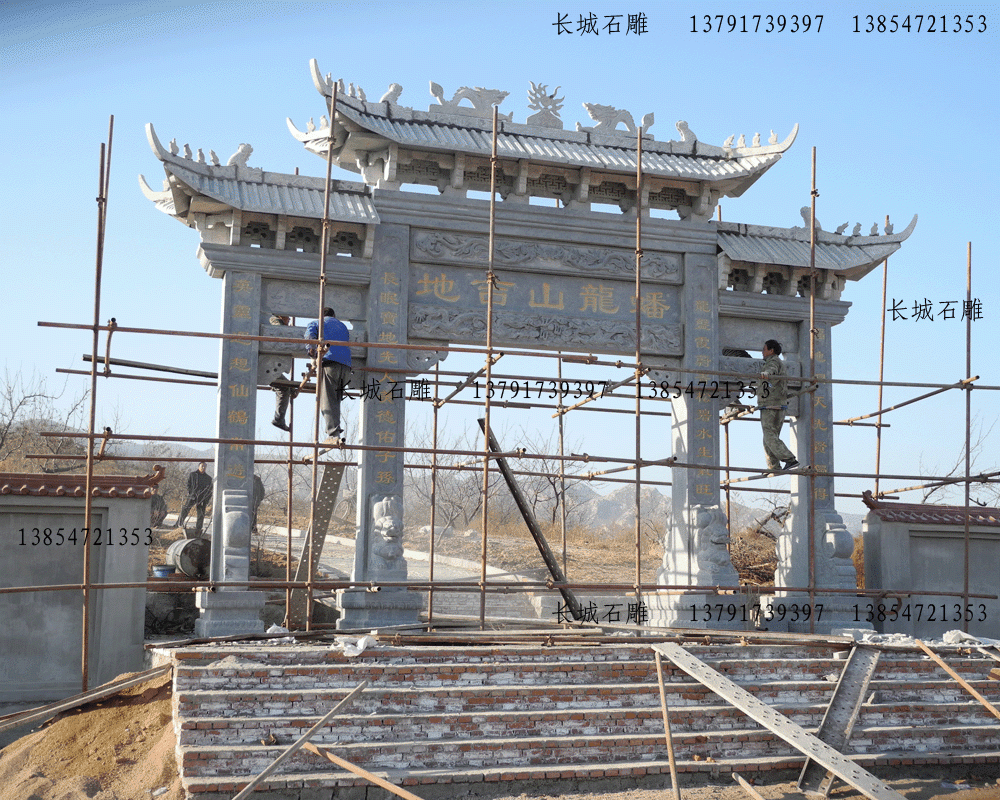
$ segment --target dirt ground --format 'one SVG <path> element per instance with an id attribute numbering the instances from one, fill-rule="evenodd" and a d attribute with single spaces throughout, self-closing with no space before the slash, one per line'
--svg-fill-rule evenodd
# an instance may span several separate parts
<path id="1" fill-rule="evenodd" d="M 176 766 L 175 739 L 172 725 L 170 676 L 138 685 L 112 697 L 62 714 L 37 731 L 24 736 L 0 751 L 0 800 L 148 800 L 156 790 L 166 790 L 156 796 L 158 800 L 185 800 Z"/>

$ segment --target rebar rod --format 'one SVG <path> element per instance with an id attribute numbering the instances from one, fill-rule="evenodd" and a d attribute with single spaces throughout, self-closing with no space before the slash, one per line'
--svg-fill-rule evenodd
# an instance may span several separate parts
<path id="1" fill-rule="evenodd" d="M 639 126 L 637 132 L 636 169 L 636 216 L 635 239 L 635 352 L 636 367 L 634 375 L 635 385 L 635 440 L 634 444 L 635 462 L 632 468 L 635 472 L 634 492 L 635 504 L 635 527 L 634 532 L 636 597 L 640 598 L 642 542 L 641 537 L 641 469 L 642 465 L 641 452 L 641 422 L 642 380 L 643 373 L 641 347 L 641 305 L 642 225 L 643 180 L 642 161 L 642 139 L 643 127 Z"/>
<path id="2" fill-rule="evenodd" d="M 886 408 L 881 408 L 881 401 L 879 404 L 880 410 L 864 415 L 843 420 L 842 422 L 849 425 L 856 421 L 882 415 L 890 411 L 898 409 L 944 392 L 954 388 L 965 388 L 967 384 L 971 383 L 979 379 L 980 376 L 973 376 L 961 380 L 951 386 L 939 389 L 933 391 L 894 405 Z"/>
<path id="3" fill-rule="evenodd" d="M 494 104 L 492 116 L 491 152 L 490 163 L 490 194 L 488 248 L 486 326 L 485 336 L 486 346 L 485 376 L 487 386 L 490 385 L 493 360 L 493 306 L 496 277 L 494 270 L 496 198 L 498 112 L 498 106 Z M 484 453 L 482 491 L 482 524 L 480 578 L 481 584 L 485 587 L 487 571 L 488 527 L 490 450 L 488 433 L 491 429 L 491 415 L 490 392 L 486 391 L 484 399 Z M 480 598 L 480 625 L 485 631 L 486 621 L 486 593 L 484 588 Z"/>
<path id="4" fill-rule="evenodd" d="M 964 520 L 964 579 L 963 604 L 967 606 L 970 586 L 970 491 L 971 485 L 969 479 L 971 468 L 971 387 L 971 383 L 967 383 L 965 394 L 965 464 L 964 503 L 965 507 Z M 971 333 L 972 311 L 971 276 L 972 262 L 972 244 L 970 240 L 967 244 L 967 255 L 966 276 L 967 280 L 966 321 L 966 375 L 971 377 Z M 963 631 L 968 631 L 968 622 L 963 614 Z"/>
<path id="5" fill-rule="evenodd" d="M 885 333 L 887 290 L 888 255 L 883 263 L 882 297 L 881 310 L 880 346 L 879 359 L 879 382 L 877 396 L 877 407 L 881 409 L 883 402 L 883 392 L 885 340 Z M 875 468 L 876 473 L 880 472 L 882 419 L 880 415 L 876 429 Z M 879 496 L 879 480 L 877 476 L 874 485 L 874 495 Z M 885 220 L 887 225 L 890 218 L 887 214 Z"/>
<path id="6" fill-rule="evenodd" d="M 91 551 L 89 544 L 89 532 L 92 528 L 93 503 L 94 455 L 93 451 L 96 419 L 97 369 L 103 264 L 114 119 L 112 114 L 109 120 L 108 144 L 100 147 L 99 179 L 96 252 L 95 261 L 94 302 L 91 373 L 85 489 L 84 525 L 87 531 L 84 537 L 82 605 L 81 679 L 82 691 L 87 691 L 89 683 L 90 611 Z"/>
<path id="7" fill-rule="evenodd" d="M 169 591 L 184 592 L 204 588 L 214 591 L 225 588 L 249 588 L 274 590 L 309 587 L 309 581 L 285 581 L 272 579 L 244 581 L 193 580 L 180 582 L 172 579 L 163 579 L 139 582 L 91 583 L 90 590 L 141 589 L 157 592 Z M 456 581 L 365 581 L 324 579 L 311 582 L 316 592 L 355 588 L 377 591 L 381 588 L 401 588 L 422 593 L 432 587 L 441 592 L 481 593 L 483 586 L 478 580 Z M 592 582 L 539 580 L 531 581 L 487 581 L 485 590 L 501 594 L 513 594 L 544 589 L 548 590 L 569 589 L 604 591 L 610 593 L 634 594 L 636 587 L 633 583 Z M 645 592 L 656 594 L 682 594 L 693 590 L 729 596 L 745 593 L 747 586 L 680 584 L 663 584 L 644 582 L 638 588 Z M 900 590 L 871 590 L 829 587 L 821 590 L 827 594 L 841 594 L 869 597 L 911 595 L 950 597 L 963 597 L 962 590 L 944 591 L 915 588 Z M 30 585 L 11 587 L 0 587 L 0 595 L 47 591 L 82 591 L 83 583 Z M 779 586 L 771 584 L 753 584 L 754 590 L 769 593 L 773 591 L 806 593 L 809 587 Z M 998 594 L 970 592 L 969 599 L 998 600 Z"/>
<path id="8" fill-rule="evenodd" d="M 439 391 L 439 383 L 435 379 L 434 392 L 434 401 L 432 405 L 433 428 L 432 433 L 431 478 L 430 505 L 430 534 L 429 557 L 429 578 L 433 582 L 434 578 L 436 527 L 436 510 L 437 466 L 437 456 L 439 413 L 438 395 Z M 434 593 L 432 588 L 428 594 L 428 625 L 433 624 Z M 435 366 L 436 379 L 439 368 L 439 361 Z"/>
<path id="9" fill-rule="evenodd" d="M 290 390 L 287 408 L 289 435 L 287 463 L 286 539 L 286 581 L 292 581 L 292 565 L 293 493 L 293 469 L 294 447 L 292 443 L 294 427 L 294 393 Z M 285 607 L 284 626 L 289 630 L 293 628 L 290 614 L 292 591 L 289 587 L 285 592 Z M 289 375 L 294 376 L 294 357 L 289 362 Z M 294 324 L 294 317 L 290 317 L 289 322 Z M 255 464 L 256 462 L 256 448 L 255 450 Z"/>
<path id="10" fill-rule="evenodd" d="M 559 473 L 560 489 L 559 502 L 561 526 L 561 548 L 563 573 L 568 576 L 568 548 L 566 524 L 567 519 L 566 508 L 566 488 L 565 463 L 563 459 L 565 455 L 564 440 L 564 417 L 560 413 L 558 417 L 559 459 Z M 559 358 L 557 362 L 557 377 L 561 388 L 562 382 L 562 371 L 563 359 Z M 559 397 L 558 410 L 563 408 L 561 393 Z"/>
<path id="11" fill-rule="evenodd" d="M 959 478 L 951 478 L 934 482 L 919 485 L 895 488 L 879 492 L 877 495 L 872 496 L 877 498 L 908 491 L 920 490 L 934 488 L 962 483 L 967 481 L 980 483 L 991 483 L 996 481 L 990 479 L 1000 476 L 1000 471 L 986 473 L 982 473 L 978 475 Z"/>
<path id="12" fill-rule="evenodd" d="M 305 631 L 311 631 L 312 616 L 314 564 L 313 542 L 316 536 L 315 525 L 318 498 L 320 445 L 319 434 L 324 387 L 324 360 L 328 345 L 325 340 L 325 309 L 326 273 L 330 240 L 330 206 L 335 123 L 338 84 L 334 81 L 329 103 L 329 128 L 324 189 L 324 203 L 320 242 L 319 296 L 317 322 L 317 341 L 315 353 L 316 387 L 313 421 L 313 454 L 311 474 L 310 522 L 305 543 L 305 551 L 307 555 L 307 583 L 305 601 Z"/>
<path id="13" fill-rule="evenodd" d="M 816 187 L 816 150 L 815 145 L 812 150 L 810 245 L 809 339 L 810 351 L 810 379 L 815 379 L 815 343 L 817 332 L 815 325 L 815 305 L 817 276 L 815 259 L 816 241 L 816 201 L 818 194 Z M 816 497 L 815 486 L 816 474 L 815 470 L 809 470 L 807 480 L 809 497 L 807 522 L 808 540 L 808 578 L 810 605 L 815 605 L 815 578 L 816 572 L 815 555 L 815 507 Z M 814 459 L 815 446 L 814 419 L 815 415 L 815 403 L 806 401 L 809 408 L 807 444 L 809 463 Z M 809 623 L 809 633 L 815 633 L 815 618 L 810 614 Z"/>
<path id="14" fill-rule="evenodd" d="M 114 329 L 117 333 L 125 333 L 254 341 L 277 341 L 288 342 L 287 337 L 273 337 L 236 333 L 230 334 L 209 332 L 127 327 L 118 324 Z M 350 348 L 379 348 L 406 349 L 437 353 L 462 352 L 480 354 L 486 352 L 484 347 L 395 343 L 391 344 L 360 342 L 351 341 Z M 745 378 L 750 377 L 747 373 L 718 370 L 671 367 L 670 372 L 721 377 Z M 898 381 L 882 381 L 886 387 L 930 388 L 951 388 L 952 384 Z M 812 378 L 813 382 L 845 385 L 878 386 L 880 381 L 870 380 L 831 378 L 820 379 Z M 532 358 L 559 358 L 558 353 L 545 351 L 515 350 L 504 348 L 504 356 L 522 356 Z M 90 324 L 38 321 L 36 326 L 89 331 L 96 327 Z M 975 389 L 995 391 L 1000 390 L 1000 385 L 976 385 Z M 622 362 L 610 362 L 609 366 L 634 369 L 634 365 Z M 380 367 L 376 372 L 408 372 L 403 369 L 384 369 Z M 108 331 L 111 327 L 98 325 L 98 331 Z M 631 384 L 632 377 L 626 383 Z"/>

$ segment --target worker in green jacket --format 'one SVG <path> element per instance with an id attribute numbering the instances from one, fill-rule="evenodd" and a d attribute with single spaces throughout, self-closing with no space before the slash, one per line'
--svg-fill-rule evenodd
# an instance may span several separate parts
<path id="1" fill-rule="evenodd" d="M 764 367 L 761 373 L 764 384 L 758 396 L 763 437 L 763 443 L 769 471 L 774 471 L 794 469 L 800 465 L 792 451 L 779 439 L 788 405 L 786 367 L 780 356 L 783 348 L 777 340 L 769 339 L 763 346 Z M 780 462 L 784 462 L 783 468 Z"/>

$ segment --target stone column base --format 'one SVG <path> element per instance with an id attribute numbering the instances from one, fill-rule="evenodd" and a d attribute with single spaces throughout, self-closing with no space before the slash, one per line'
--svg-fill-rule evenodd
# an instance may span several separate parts
<path id="1" fill-rule="evenodd" d="M 424 609 L 424 594 L 401 589 L 383 589 L 378 592 L 369 592 L 361 590 L 348 589 L 337 591 L 337 607 L 341 614 L 337 624 L 338 629 L 375 629 L 381 627 L 419 623 L 420 612 Z"/>
<path id="2" fill-rule="evenodd" d="M 247 633 L 264 633 L 265 627 L 259 615 L 265 604 L 266 593 L 258 591 L 221 591 L 211 592 L 206 589 L 198 589 L 196 595 L 196 604 L 202 615 L 195 623 L 195 636 L 200 637 L 213 637 Z"/>
<path id="3" fill-rule="evenodd" d="M 754 626 L 744 595 L 721 595 L 710 593 L 687 592 L 683 594 L 644 594 L 642 598 L 648 610 L 648 625 L 654 627 L 692 628 L 714 630 L 752 630 Z"/>

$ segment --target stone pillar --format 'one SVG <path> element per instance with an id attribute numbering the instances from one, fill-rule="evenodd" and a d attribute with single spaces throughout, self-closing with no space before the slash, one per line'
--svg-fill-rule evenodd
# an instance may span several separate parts
<path id="1" fill-rule="evenodd" d="M 246 439 L 246 443 L 219 443 L 216 448 L 212 522 L 211 579 L 217 581 L 247 581 L 249 577 L 249 517 L 245 539 L 233 519 L 226 528 L 227 495 L 234 510 L 237 497 L 252 498 L 257 374 L 258 370 L 258 343 L 250 340 L 225 339 L 220 346 L 219 385 L 217 400 L 217 436 L 224 439 Z M 261 283 L 259 274 L 229 271 L 223 277 L 222 332 L 257 335 L 259 326 Z M 258 614 L 264 603 L 264 593 L 248 592 L 243 589 L 232 589 L 246 594 L 237 602 L 234 597 L 226 601 L 230 606 L 235 602 L 240 607 L 227 610 L 220 619 L 207 622 L 210 607 L 221 602 L 220 593 L 201 592 L 198 603 L 203 612 L 202 626 L 209 625 L 213 630 L 198 635 L 222 635 L 256 630 L 260 624 Z"/>
<path id="2" fill-rule="evenodd" d="M 835 508 L 834 476 L 822 474 L 834 471 L 832 384 L 820 383 L 816 391 L 799 397 L 799 414 L 792 426 L 793 448 L 800 463 L 812 465 L 820 473 L 813 480 L 811 494 L 809 475 L 792 474 L 790 514 L 784 530 L 778 537 L 777 550 L 778 567 L 775 576 L 775 586 L 804 587 L 809 586 L 809 517 L 813 518 L 814 585 L 818 588 L 856 589 L 856 571 L 851 558 L 854 541 Z M 872 629 L 869 624 L 854 622 L 856 597 L 849 594 L 823 594 L 820 590 L 811 605 L 809 595 L 798 592 L 779 592 L 773 602 L 785 604 L 788 629 L 794 632 L 809 632 L 811 622 L 801 614 L 799 620 L 791 620 L 787 608 L 793 604 L 814 606 L 810 611 L 816 633 L 826 633 L 844 627 Z M 815 342 L 815 374 L 821 380 L 832 376 L 832 348 L 830 323 L 817 321 L 817 334 Z M 799 348 L 803 376 L 809 372 L 809 332 L 807 323 L 800 326 Z M 810 425 L 812 432 L 812 453 L 808 451 Z M 777 620 L 763 623 L 774 630 Z"/>
<path id="3" fill-rule="evenodd" d="M 707 392 L 702 392 L 698 382 L 705 377 L 691 374 L 671 375 L 685 386 L 694 381 L 694 391 L 672 400 L 672 454 L 679 462 L 699 465 L 703 468 L 673 468 L 672 473 L 672 517 L 666 538 L 663 564 L 656 577 L 659 584 L 738 585 L 738 577 L 727 551 L 729 533 L 724 511 L 719 504 L 719 472 L 710 468 L 720 464 L 720 436 L 718 399 L 712 399 L 711 377 L 707 379 Z M 717 274 L 716 260 L 710 256 L 688 255 L 685 262 L 684 305 L 684 366 L 697 369 L 717 369 L 719 346 Z M 731 623 L 712 610 L 706 615 L 703 605 L 719 603 L 721 599 L 710 593 L 689 592 L 684 594 L 662 595 L 647 598 L 650 609 L 650 625 L 700 627 L 742 627 L 742 610 Z"/>
<path id="4" fill-rule="evenodd" d="M 392 450 L 366 450 L 359 453 L 356 550 L 352 579 L 356 581 L 399 581 L 407 579 L 406 563 L 402 556 L 403 453 Z M 369 342 L 385 344 L 406 343 L 409 283 L 409 230 L 407 226 L 383 224 L 376 227 L 367 312 Z M 407 350 L 369 348 L 367 359 L 369 371 L 366 375 L 360 410 L 360 440 L 367 446 L 402 447 L 404 443 L 406 386 L 405 372 L 396 372 L 407 367 Z M 338 592 L 338 605 L 341 615 L 337 625 L 341 628 L 362 628 L 416 622 L 422 605 L 421 595 L 402 588 L 386 588 L 375 594 L 358 589 Z"/>

